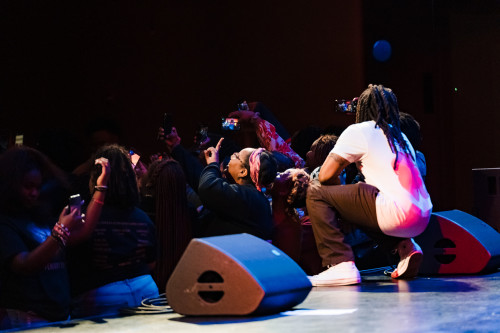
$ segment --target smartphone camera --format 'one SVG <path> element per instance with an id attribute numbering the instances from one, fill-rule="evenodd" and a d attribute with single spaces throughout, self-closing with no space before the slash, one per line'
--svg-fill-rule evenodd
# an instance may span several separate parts
<path id="1" fill-rule="evenodd" d="M 242 110 L 249 110 L 249 109 L 248 105 L 246 101 L 241 102 L 243 103 L 238 103 L 237 106 L 237 110 L 241 111 Z"/>
<path id="2" fill-rule="evenodd" d="M 338 112 L 352 114 L 356 113 L 358 98 L 357 97 L 350 100 L 335 100 L 335 110 Z"/>
<path id="3" fill-rule="evenodd" d="M 222 118 L 222 130 L 229 131 L 235 131 L 240 129 L 240 125 L 239 120 L 238 118 Z"/>
<path id="4" fill-rule="evenodd" d="M 199 146 L 205 142 L 207 140 L 208 136 L 208 127 L 203 125 L 204 124 L 200 124 L 198 129 L 195 134 L 195 145 Z"/>
<path id="5" fill-rule="evenodd" d="M 79 209 L 78 210 L 78 214 L 81 214 L 81 210 L 82 200 L 80 194 L 74 194 L 76 195 L 71 195 L 69 199 L 67 212 L 68 214 L 75 208 Z"/>

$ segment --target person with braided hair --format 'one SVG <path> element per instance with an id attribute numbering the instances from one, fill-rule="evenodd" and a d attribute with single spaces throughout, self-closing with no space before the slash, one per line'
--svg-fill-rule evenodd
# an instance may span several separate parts
<path id="1" fill-rule="evenodd" d="M 206 167 L 202 171 L 199 182 L 198 194 L 204 205 L 211 213 L 201 224 L 201 232 L 203 237 L 241 233 L 248 233 L 265 240 L 270 240 L 272 236 L 273 221 L 272 220 L 270 203 L 265 194 L 271 187 L 277 173 L 277 164 L 272 154 L 264 149 L 246 148 L 232 154 L 227 167 L 227 172 L 235 182 L 231 183 L 223 177 L 219 165 L 219 151 L 223 137 L 215 147 L 210 147 L 205 150 Z"/>
<path id="2" fill-rule="evenodd" d="M 361 228 L 384 249 L 397 252 L 400 258 L 397 268 L 391 273 L 391 278 L 411 278 L 417 275 L 423 254 L 420 248 L 412 239 L 426 229 L 432 210 L 432 203 L 416 163 L 415 151 L 400 128 L 398 102 L 392 90 L 380 85 L 370 85 L 359 97 L 356 114 L 356 123 L 348 127 L 340 136 L 335 146 L 321 167 L 318 178 L 310 183 L 306 201 L 308 211 L 312 224 L 317 246 L 323 265 L 330 268 L 310 278 L 313 286 L 327 286 L 357 284 L 361 282 L 360 274 L 354 263 L 353 249 L 345 242 L 343 228 L 349 225 L 354 225 Z M 339 175 L 346 166 L 354 162 L 366 181 L 348 185 L 340 185 Z"/>
<path id="3" fill-rule="evenodd" d="M 193 229 L 196 219 L 196 208 L 189 205 L 187 194 L 187 186 L 186 177 L 179 162 L 170 158 L 166 158 L 152 162 L 145 177 L 142 179 L 143 183 L 142 189 L 145 194 L 144 199 L 150 200 L 149 214 L 155 224 L 158 247 L 158 257 L 157 262 L 153 271 L 153 277 L 159 288 L 163 290 L 169 278 L 176 266 L 193 235 Z"/>

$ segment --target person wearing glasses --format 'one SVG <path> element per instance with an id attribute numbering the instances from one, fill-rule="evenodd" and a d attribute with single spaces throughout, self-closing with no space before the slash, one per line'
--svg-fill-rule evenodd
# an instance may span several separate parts
<path id="1" fill-rule="evenodd" d="M 201 231 L 203 237 L 241 233 L 248 233 L 260 238 L 267 240 L 271 239 L 273 226 L 270 203 L 265 194 L 269 191 L 277 173 L 277 164 L 272 154 L 263 148 L 246 148 L 233 154 L 228 164 L 226 173 L 229 178 L 224 178 L 219 166 L 219 150 L 223 139 L 221 139 L 215 147 L 210 147 L 205 150 L 206 167 L 202 171 L 199 182 L 198 194 L 204 205 L 212 213 L 202 222 Z M 230 182 L 231 178 L 234 182 Z"/>

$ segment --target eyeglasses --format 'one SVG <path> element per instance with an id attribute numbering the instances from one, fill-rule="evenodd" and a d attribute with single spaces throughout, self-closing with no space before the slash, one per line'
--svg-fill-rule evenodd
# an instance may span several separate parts
<path id="1" fill-rule="evenodd" d="M 236 152 L 232 154 L 231 157 L 232 159 L 236 159 L 239 160 L 242 165 L 246 167 L 247 164 L 241 159 L 239 155 L 240 155 L 239 152 Z"/>
<path id="2" fill-rule="evenodd" d="M 242 162 L 242 161 L 239 156 L 239 152 L 234 152 L 236 153 L 233 153 L 231 157 L 237 159 L 241 162 Z"/>

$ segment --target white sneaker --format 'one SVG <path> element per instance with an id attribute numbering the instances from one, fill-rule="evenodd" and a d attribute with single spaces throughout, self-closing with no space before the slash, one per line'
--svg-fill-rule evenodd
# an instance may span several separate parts
<path id="1" fill-rule="evenodd" d="M 309 280 L 313 286 L 337 286 L 357 284 L 361 282 L 361 279 L 359 271 L 355 265 L 354 261 L 346 261 L 330 267 L 326 270 L 318 274 L 313 276 L 309 276 Z"/>
<path id="2" fill-rule="evenodd" d="M 395 279 L 408 279 L 416 277 L 423 259 L 423 253 L 420 247 L 411 237 L 400 242 L 396 250 L 399 254 L 400 260 L 396 269 L 391 273 L 391 277 Z"/>

